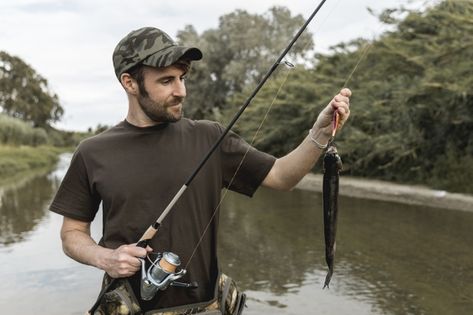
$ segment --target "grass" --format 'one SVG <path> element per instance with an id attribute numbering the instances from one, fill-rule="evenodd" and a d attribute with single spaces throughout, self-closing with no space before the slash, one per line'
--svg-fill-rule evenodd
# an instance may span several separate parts
<path id="1" fill-rule="evenodd" d="M 49 146 L 39 146 L 35 147 L 25 146 L 16 146 L 0 145 L 0 177 L 3 178 L 13 176 L 20 172 L 29 171 L 40 168 L 51 167 L 57 162 L 59 153 L 63 152 L 65 150 Z"/>

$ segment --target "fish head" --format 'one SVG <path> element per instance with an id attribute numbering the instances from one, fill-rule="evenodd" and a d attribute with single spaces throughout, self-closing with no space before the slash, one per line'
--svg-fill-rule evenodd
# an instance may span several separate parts
<path id="1" fill-rule="evenodd" d="M 338 172 L 342 170 L 342 161 L 335 146 L 330 146 L 327 150 L 324 157 L 324 168 L 325 170 L 329 169 L 333 169 Z"/>

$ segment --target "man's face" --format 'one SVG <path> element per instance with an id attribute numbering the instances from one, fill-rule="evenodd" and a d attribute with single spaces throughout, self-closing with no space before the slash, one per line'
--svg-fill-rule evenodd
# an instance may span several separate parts
<path id="1" fill-rule="evenodd" d="M 144 113 L 152 120 L 156 122 L 175 122 L 181 119 L 183 112 L 183 102 L 186 95 L 186 91 L 184 79 L 187 72 L 181 67 L 173 65 L 165 68 L 159 68 L 145 67 L 143 71 L 143 81 L 144 91 L 140 90 L 138 97 L 139 104 Z"/>

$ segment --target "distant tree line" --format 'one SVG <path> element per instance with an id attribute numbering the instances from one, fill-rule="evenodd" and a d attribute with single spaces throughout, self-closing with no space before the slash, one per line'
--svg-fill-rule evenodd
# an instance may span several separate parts
<path id="1" fill-rule="evenodd" d="M 52 127 L 52 124 L 60 120 L 65 112 L 60 104 L 58 95 L 51 90 L 46 79 L 19 57 L 11 55 L 4 51 L 0 51 L 0 144 L 13 145 L 24 145 L 35 146 L 47 144 L 57 146 L 74 146 L 89 133 L 82 133 L 58 130 Z"/>
<path id="2" fill-rule="evenodd" d="M 353 90 L 352 115 L 349 123 L 337 136 L 337 145 L 344 161 L 345 174 L 409 183 L 423 183 L 433 187 L 455 191 L 473 193 L 473 99 L 473 66 L 473 2 L 447 0 L 419 10 L 389 9 L 377 15 L 382 22 L 392 26 L 392 30 L 384 33 L 375 40 L 358 39 L 336 45 L 326 54 L 314 54 L 314 36 L 306 31 L 286 57 L 296 68 L 281 65 L 245 112 L 235 129 L 250 142 L 255 137 L 254 146 L 278 156 L 287 153 L 305 137 L 319 111 L 345 84 Z M 204 51 L 204 60 L 194 63 L 187 84 L 188 96 L 185 108 L 186 116 L 196 119 L 214 119 L 227 123 L 305 20 L 301 15 L 294 15 L 285 7 L 274 7 L 262 14 L 252 14 L 242 9 L 220 17 L 219 25 L 200 34 L 189 24 L 177 36 L 181 43 L 196 45 Z M 61 118 L 64 112 L 59 103 L 57 95 L 50 91 L 47 81 L 19 58 L 0 52 L 0 109 L 4 114 L 24 120 L 34 128 L 44 128 L 50 135 L 51 124 Z M 56 132 L 54 143 L 74 142 L 74 134 L 61 134 Z M 104 130 L 99 125 L 97 131 Z"/>

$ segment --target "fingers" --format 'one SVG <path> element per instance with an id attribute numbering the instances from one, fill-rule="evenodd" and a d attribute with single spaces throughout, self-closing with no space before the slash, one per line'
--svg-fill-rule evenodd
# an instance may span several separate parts
<path id="1" fill-rule="evenodd" d="M 146 249 L 137 246 L 132 244 L 133 245 L 123 245 L 118 248 L 114 250 L 109 258 L 107 273 L 114 278 L 128 277 L 136 273 L 141 267 L 141 260 L 138 258 L 145 258 L 150 251 L 152 251 L 152 248 L 148 246 Z"/>
<path id="2" fill-rule="evenodd" d="M 141 265 L 141 261 L 137 257 L 143 258 L 146 257 L 146 250 L 132 245 L 127 245 L 120 247 L 116 257 L 118 269 L 121 274 L 126 274 L 126 276 L 131 275 L 128 273 L 134 273 L 138 270 Z"/>
<path id="3" fill-rule="evenodd" d="M 351 90 L 347 88 L 343 88 L 338 95 L 336 95 L 333 99 L 331 103 L 333 110 L 338 112 L 340 116 L 339 125 L 339 129 L 341 128 L 348 118 L 350 114 L 350 97 L 352 94 Z"/>
<path id="4" fill-rule="evenodd" d="M 340 94 L 347 97 L 350 97 L 352 94 L 351 90 L 347 88 L 343 88 L 342 90 L 341 88 Z"/>
<path id="5" fill-rule="evenodd" d="M 334 112 L 338 112 L 339 116 L 338 126 L 337 130 L 341 129 L 341 128 L 347 120 L 350 114 L 350 99 L 352 92 L 348 88 L 344 88 L 337 94 L 323 110 L 318 116 L 316 121 L 313 126 L 313 129 L 317 132 L 321 132 L 329 137 L 334 136 L 333 123 Z"/>
<path id="6" fill-rule="evenodd" d="M 146 257 L 148 252 L 152 251 L 151 247 L 148 244 L 145 248 L 137 246 L 136 247 L 136 243 L 128 245 L 123 245 L 118 248 L 122 250 L 130 255 L 137 257 L 141 257 L 142 258 Z"/>
<path id="7" fill-rule="evenodd" d="M 349 112 L 349 97 L 338 94 L 332 99 L 331 104 L 332 107 L 334 111 L 338 111 L 339 114 L 344 115 L 348 114 Z"/>
<path id="8" fill-rule="evenodd" d="M 345 114 L 349 112 L 349 101 L 347 100 L 343 100 L 335 98 L 334 99 L 331 103 L 333 109 L 339 112 L 339 114 Z"/>

